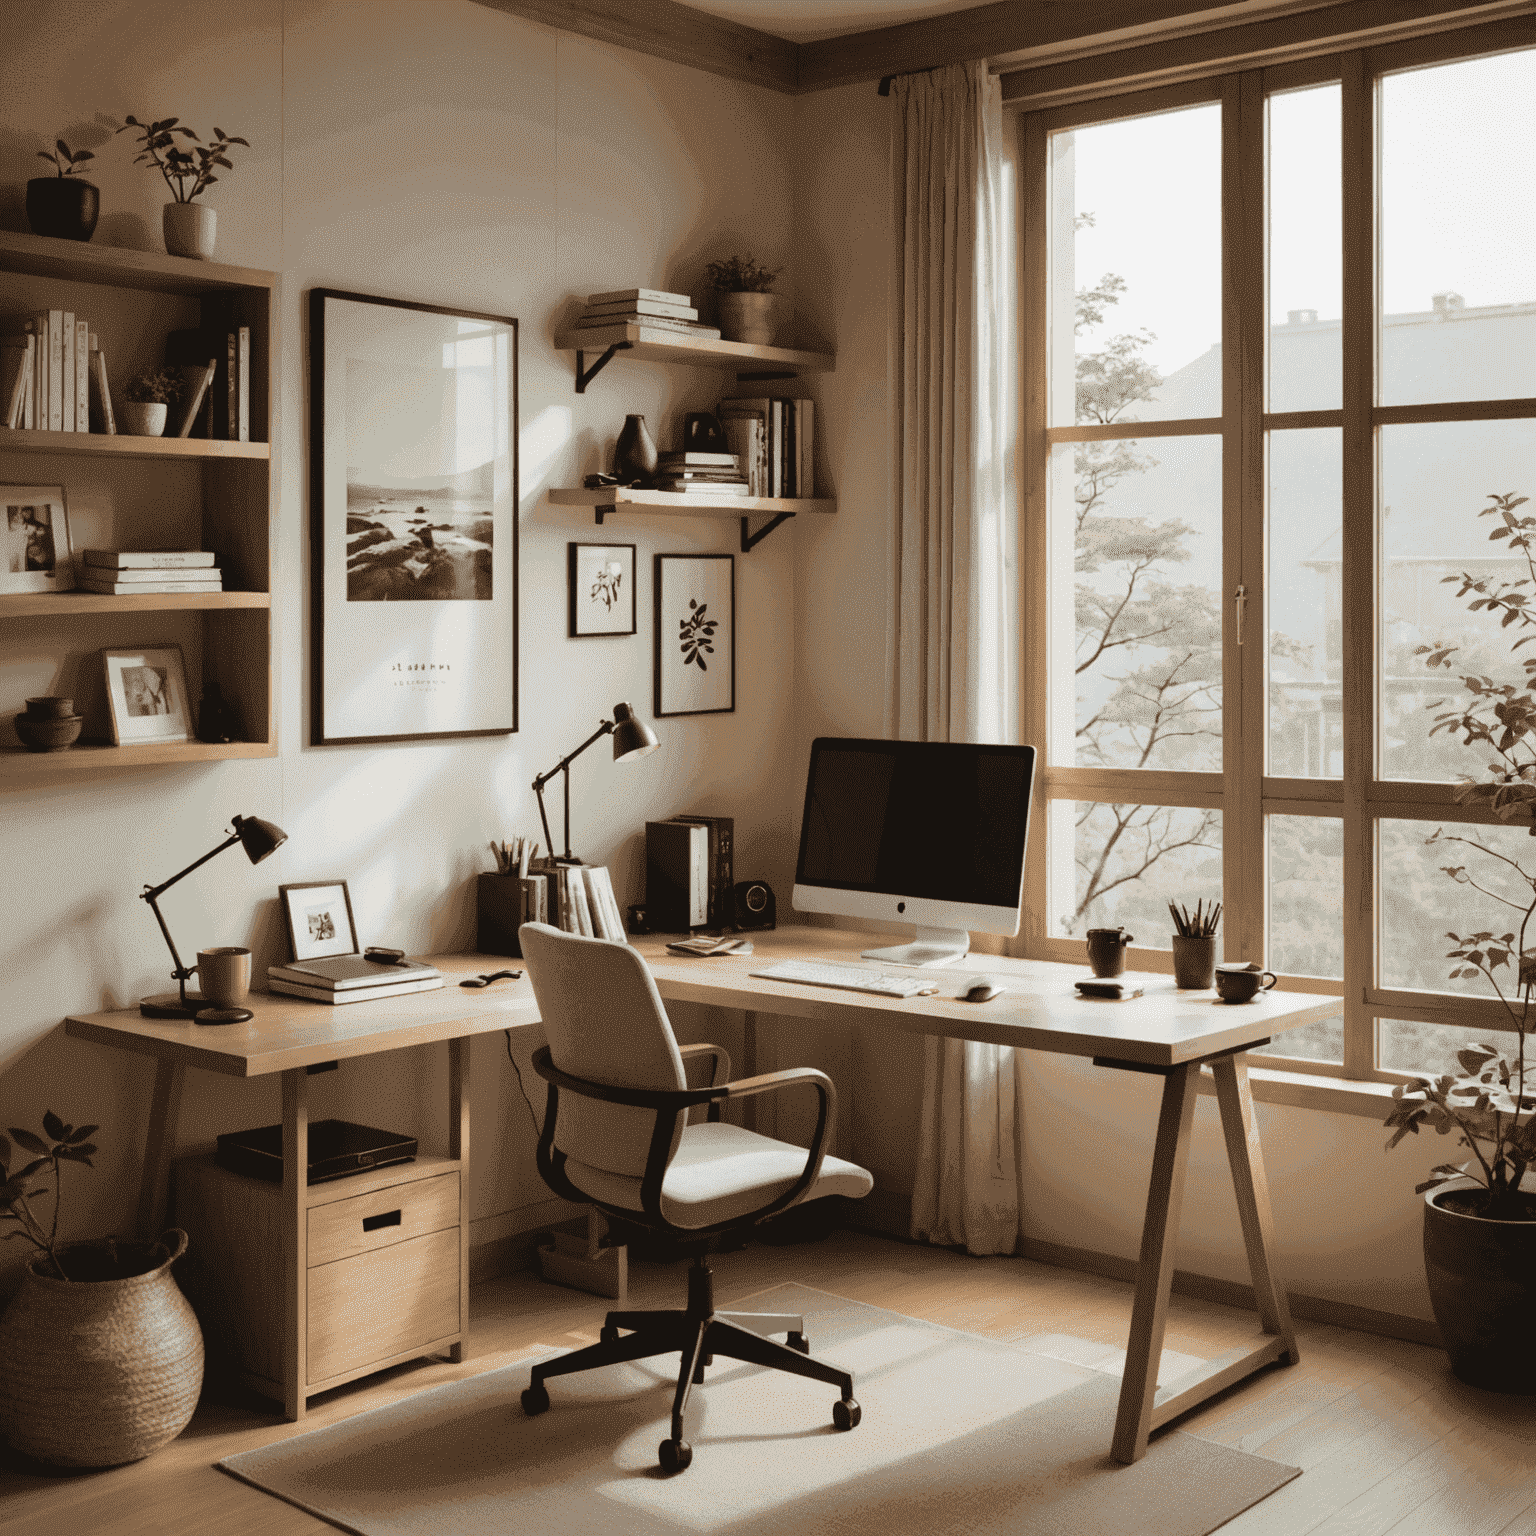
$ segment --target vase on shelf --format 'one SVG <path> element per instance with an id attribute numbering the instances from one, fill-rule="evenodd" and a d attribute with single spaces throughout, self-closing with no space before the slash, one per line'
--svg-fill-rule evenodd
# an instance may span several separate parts
<path id="1" fill-rule="evenodd" d="M 631 485 L 642 484 L 655 474 L 658 462 L 657 446 L 648 431 L 643 414 L 629 414 L 615 446 L 614 471 L 621 484 Z"/>
<path id="2" fill-rule="evenodd" d="M 718 317 L 723 339 L 761 345 L 772 345 L 783 321 L 784 309 L 782 296 L 765 292 L 720 292 L 718 299 Z"/>
<path id="3" fill-rule="evenodd" d="M 214 251 L 216 234 L 216 210 L 208 205 L 196 202 L 173 202 L 165 205 L 163 212 L 163 238 L 168 254 L 201 260 L 211 260 Z"/>
<path id="4" fill-rule="evenodd" d="M 127 435 L 156 437 L 164 435 L 169 407 L 165 402 L 122 401 L 115 408 L 115 414 L 120 433 Z"/>
<path id="5" fill-rule="evenodd" d="M 25 203 L 27 218 L 33 232 L 39 235 L 82 241 L 89 241 L 96 226 L 99 210 L 99 190 L 95 185 L 72 177 L 53 176 L 28 180 Z"/>

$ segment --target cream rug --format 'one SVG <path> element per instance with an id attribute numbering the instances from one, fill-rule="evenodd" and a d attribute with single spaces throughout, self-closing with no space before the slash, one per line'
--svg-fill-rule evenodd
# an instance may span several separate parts
<path id="1" fill-rule="evenodd" d="M 529 1420 L 519 1406 L 529 1366 L 552 1350 L 218 1463 L 226 1471 L 358 1536 L 501 1536 L 518 1530 L 572 1536 L 681 1536 L 689 1534 L 933 1536 L 933 1532 L 1007 1533 L 1011 1536 L 1203 1536 L 1298 1475 L 1295 1469 L 1169 1430 L 1155 1436 L 1146 1458 L 1127 1468 L 1108 1457 L 1119 1384 L 1114 1351 L 1059 1335 L 1010 1344 L 911 1319 L 798 1285 L 784 1285 L 733 1304 L 737 1309 L 804 1313 L 813 1354 L 853 1372 L 863 1423 L 841 1434 L 830 1423 L 837 1388 L 721 1359 L 692 1393 L 685 1432 L 694 1452 L 691 1468 L 673 1478 L 660 1475 L 655 1450 L 667 1432 L 677 1355 L 551 1380 L 551 1411 Z M 1165 1380 L 1193 1362 L 1165 1354 Z"/>

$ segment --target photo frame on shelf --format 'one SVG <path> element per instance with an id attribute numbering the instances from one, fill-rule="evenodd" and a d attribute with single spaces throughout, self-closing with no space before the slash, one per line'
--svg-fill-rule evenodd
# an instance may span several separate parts
<path id="1" fill-rule="evenodd" d="M 636 545 L 626 544 L 569 542 L 568 547 L 569 584 L 568 601 L 568 637 L 575 638 L 599 636 L 632 636 L 637 633 L 636 573 Z"/>
<path id="2" fill-rule="evenodd" d="M 332 956 L 360 953 L 347 883 L 343 880 L 280 884 L 279 895 L 288 935 L 291 958 L 297 962 Z"/>
<path id="3" fill-rule="evenodd" d="M 193 714 L 188 695 L 182 651 L 177 645 L 155 647 L 106 649 L 102 652 L 113 744 L 124 745 L 191 741 Z"/>
<path id="4" fill-rule="evenodd" d="M 309 295 L 311 415 L 312 744 L 371 743 L 507 734 L 518 729 L 518 322 L 515 318 L 316 288 Z"/>
<path id="5" fill-rule="evenodd" d="M 735 711 L 735 639 L 734 556 L 727 554 L 659 554 L 655 555 L 655 716 L 660 717 Z"/>
<path id="6" fill-rule="evenodd" d="M 0 484 L 0 595 L 70 591 L 74 585 L 74 567 L 64 488 L 57 485 L 47 486 Z"/>

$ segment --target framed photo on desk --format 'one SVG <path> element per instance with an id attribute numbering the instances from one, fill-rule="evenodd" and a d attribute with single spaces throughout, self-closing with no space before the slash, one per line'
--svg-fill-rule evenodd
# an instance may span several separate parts
<path id="1" fill-rule="evenodd" d="M 348 889 L 345 880 L 285 884 L 278 888 L 293 960 L 297 962 L 332 956 L 357 954 L 359 950 Z"/>

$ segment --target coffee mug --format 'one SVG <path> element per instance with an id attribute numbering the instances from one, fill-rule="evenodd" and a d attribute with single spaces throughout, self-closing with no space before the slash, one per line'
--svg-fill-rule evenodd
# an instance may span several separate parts
<path id="1" fill-rule="evenodd" d="M 1126 947 L 1134 941 L 1134 936 L 1126 933 L 1123 927 L 1113 928 L 1094 928 L 1087 931 L 1087 955 L 1091 969 L 1096 977 L 1107 978 L 1120 976 L 1124 972 Z"/>
<path id="2" fill-rule="evenodd" d="M 1249 962 L 1235 961 L 1215 966 L 1215 982 L 1218 995 L 1224 1003 L 1234 1004 L 1249 1002 L 1258 992 L 1270 990 L 1277 982 L 1276 975 Z"/>
<path id="3" fill-rule="evenodd" d="M 251 950 L 241 947 L 220 947 L 198 952 L 195 969 L 200 979 L 200 990 L 205 1000 L 214 1007 L 228 1009 L 245 1007 L 249 992 L 251 976 Z"/>

